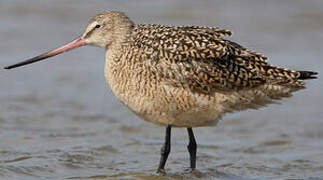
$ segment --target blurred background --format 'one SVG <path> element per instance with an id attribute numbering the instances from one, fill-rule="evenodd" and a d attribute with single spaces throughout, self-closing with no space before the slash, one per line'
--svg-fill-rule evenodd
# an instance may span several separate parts
<path id="1" fill-rule="evenodd" d="M 104 50 L 92 47 L 84 47 L 42 62 L 9 71 L 0 69 L 0 179 L 148 179 L 157 178 L 154 173 L 159 161 L 160 148 L 163 142 L 164 128 L 140 120 L 116 99 L 105 82 L 103 73 L 104 63 Z M 136 23 L 157 23 L 171 25 L 188 25 L 217 26 L 231 30 L 235 33 L 230 39 L 266 55 L 270 63 L 297 70 L 314 70 L 322 74 L 323 62 L 323 0 L 284 0 L 280 1 L 268 0 L 207 0 L 201 1 L 185 0 L 141 1 L 73 0 L 36 0 L 32 1 L 14 0 L 0 0 L 0 66 L 3 67 L 34 56 L 70 41 L 81 34 L 90 18 L 100 12 L 107 10 L 116 10 L 125 12 Z M 197 128 L 195 132 L 198 144 L 198 173 L 188 173 L 184 170 L 189 166 L 189 156 L 186 149 L 188 141 L 185 129 L 173 129 L 172 150 L 166 166 L 168 175 L 159 179 L 319 179 L 323 179 L 323 99 L 322 92 L 323 82 L 319 79 L 306 82 L 308 89 L 297 92 L 293 98 L 283 100 L 281 105 L 271 105 L 258 111 L 252 110 L 225 116 L 217 127 Z"/>

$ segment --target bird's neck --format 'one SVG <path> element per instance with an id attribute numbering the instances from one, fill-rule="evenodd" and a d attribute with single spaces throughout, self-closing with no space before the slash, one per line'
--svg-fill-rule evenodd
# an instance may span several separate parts
<path id="1" fill-rule="evenodd" d="M 123 42 L 119 42 L 117 43 L 113 43 L 110 47 L 106 49 L 105 71 L 105 76 L 107 81 L 110 85 L 112 89 L 114 85 L 118 84 L 117 80 L 126 74 L 127 73 L 122 73 L 124 72 L 124 68 L 126 68 L 126 63 L 125 58 L 121 58 L 124 54 L 124 44 Z"/>
<path id="2" fill-rule="evenodd" d="M 113 52 L 115 48 L 116 49 L 120 49 L 122 45 L 123 45 L 128 42 L 131 36 L 134 25 L 129 23 L 130 24 L 125 24 L 118 26 L 118 28 L 113 30 L 112 33 L 113 40 L 112 43 L 107 46 L 106 47 L 107 50 L 112 49 Z"/>

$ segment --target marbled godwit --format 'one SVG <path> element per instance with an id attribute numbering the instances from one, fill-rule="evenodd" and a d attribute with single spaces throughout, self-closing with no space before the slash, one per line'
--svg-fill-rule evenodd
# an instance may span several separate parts
<path id="1" fill-rule="evenodd" d="M 106 49 L 106 57 L 105 74 L 107 82 L 117 97 L 127 106 L 140 117 L 150 122 L 166 126 L 166 132 L 165 143 L 161 151 L 161 157 L 158 172 L 164 171 L 165 164 L 170 151 L 171 127 L 186 127 L 189 135 L 189 142 L 188 149 L 190 156 L 190 166 L 193 170 L 196 166 L 196 141 L 191 127 L 209 126 L 216 125 L 218 121 L 225 113 L 252 108 L 256 109 L 285 97 L 291 96 L 294 91 L 305 88 L 303 80 L 316 78 L 316 72 L 306 71 L 295 71 L 273 66 L 267 63 L 267 58 L 260 54 L 247 49 L 236 43 L 221 37 L 231 35 L 230 31 L 215 27 L 184 26 L 176 27 L 144 24 L 136 25 L 126 16 L 120 12 L 105 12 L 94 17 L 89 23 L 83 35 L 70 43 L 36 57 L 5 68 L 10 69 L 45 59 L 75 48 L 86 45 L 98 46 Z"/>

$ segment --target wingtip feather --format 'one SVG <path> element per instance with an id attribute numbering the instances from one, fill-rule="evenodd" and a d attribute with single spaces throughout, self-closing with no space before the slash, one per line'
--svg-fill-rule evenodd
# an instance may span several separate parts
<path id="1" fill-rule="evenodd" d="M 298 79 L 302 80 L 311 79 L 316 79 L 319 78 L 315 75 L 318 75 L 318 72 L 308 71 L 297 71 L 300 73 Z"/>

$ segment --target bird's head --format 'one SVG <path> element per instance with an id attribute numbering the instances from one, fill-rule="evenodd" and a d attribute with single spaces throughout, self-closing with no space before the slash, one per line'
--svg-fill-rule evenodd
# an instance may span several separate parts
<path id="1" fill-rule="evenodd" d="M 104 48 L 108 48 L 115 43 L 121 42 L 125 40 L 132 27 L 134 26 L 133 22 L 122 12 L 109 11 L 107 12 L 101 13 L 91 19 L 84 32 L 83 35 L 71 42 L 48 52 L 27 60 L 21 62 L 10 66 L 5 67 L 5 69 L 10 69 L 22 66 L 43 60 L 48 58 L 71 50 L 82 46 L 91 45 L 100 47 Z"/>
<path id="2" fill-rule="evenodd" d="M 85 40 L 86 44 L 97 46 L 104 48 L 108 48 L 109 46 L 115 42 L 122 41 L 126 38 L 126 35 L 134 24 L 133 23 L 124 13 L 118 12 L 107 12 L 99 14 L 98 15 L 91 19 L 91 20 L 87 26 L 85 31 L 81 38 Z"/>

